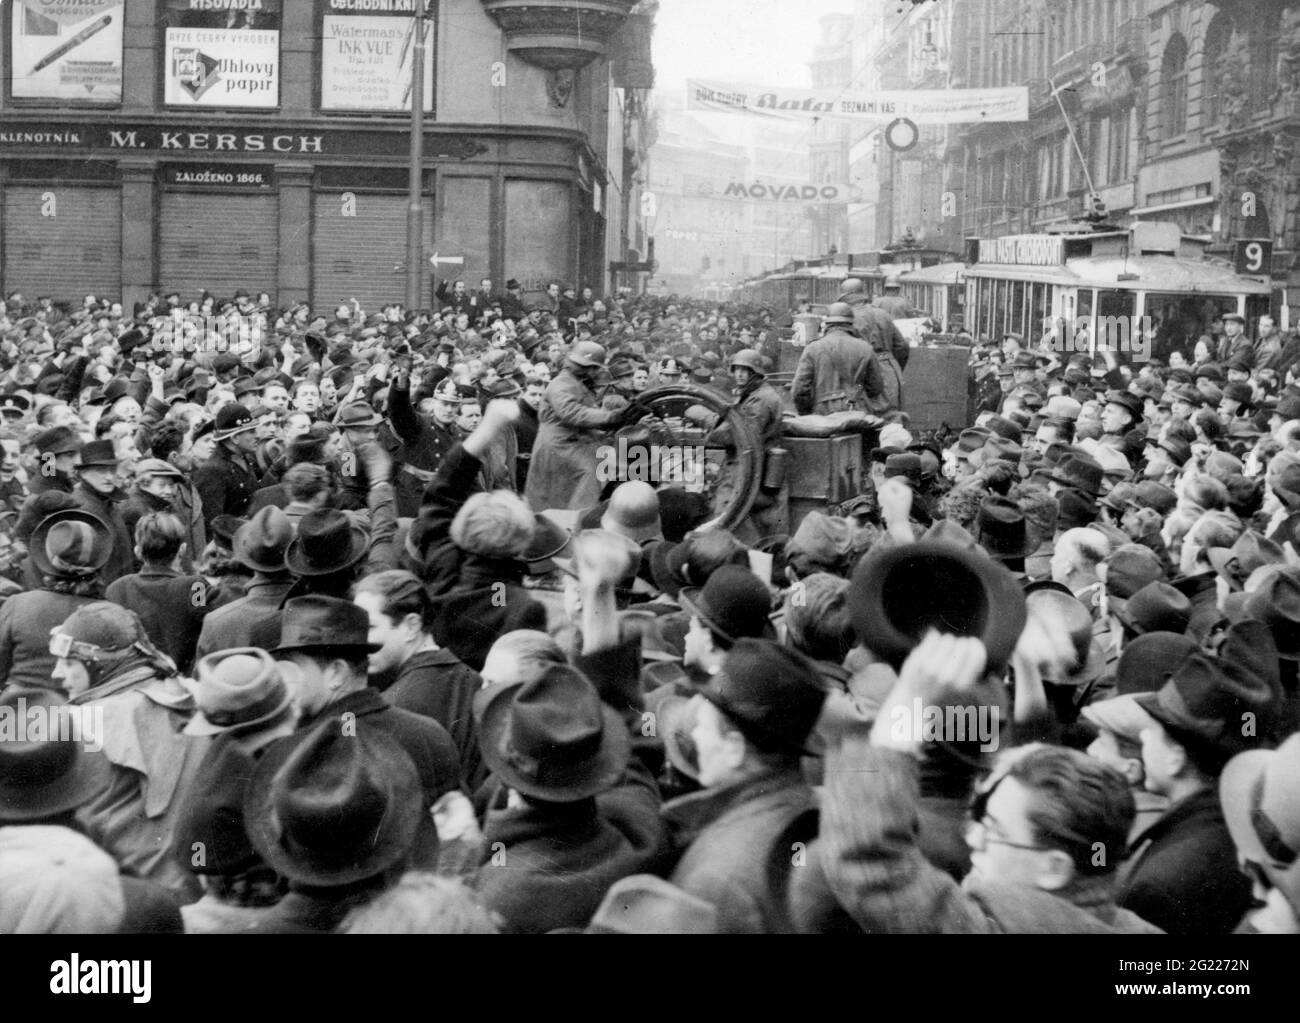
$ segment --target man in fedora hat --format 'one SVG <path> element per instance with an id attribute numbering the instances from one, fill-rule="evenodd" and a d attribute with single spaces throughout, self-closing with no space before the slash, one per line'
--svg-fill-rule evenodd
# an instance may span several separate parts
<path id="1" fill-rule="evenodd" d="M 1159 820 L 1135 839 L 1124 869 L 1120 903 L 1172 934 L 1206 935 L 1231 933 L 1251 904 L 1250 884 L 1236 868 L 1236 855 L 1219 800 L 1218 778 L 1227 762 L 1236 754 L 1261 745 L 1271 732 L 1279 688 L 1276 651 L 1266 625 L 1248 619 L 1231 627 L 1216 655 L 1194 650 L 1157 691 L 1132 697 L 1151 720 L 1140 731 L 1146 788 L 1169 799 L 1169 808 Z"/>
<path id="2" fill-rule="evenodd" d="M 202 658 L 216 651 L 239 647 L 257 646 L 266 649 L 274 645 L 280 633 L 281 607 L 293 584 L 293 576 L 285 561 L 285 554 L 294 537 L 293 527 L 280 508 L 272 506 L 260 510 L 252 519 L 238 528 L 232 541 L 232 557 L 253 575 L 243 596 L 209 612 L 203 622 L 196 649 L 196 657 Z"/>
<path id="3" fill-rule="evenodd" d="M 289 661 L 275 661 L 264 649 L 253 647 L 223 649 L 198 661 L 194 680 L 183 679 L 182 683 L 193 699 L 196 710 L 184 728 L 185 734 L 226 738 L 252 757 L 256 757 L 269 744 L 294 732 L 297 720 L 291 683 L 297 681 L 296 668 Z"/>
<path id="4" fill-rule="evenodd" d="M 431 825 L 418 767 L 399 738 L 362 720 L 348 733 L 335 722 L 322 722 L 269 746 L 253 770 L 244 801 L 244 818 L 253 847 L 263 860 L 290 883 L 288 894 L 258 920 L 251 933 L 330 933 L 350 910 L 390 887 L 408 869 L 428 862 L 420 842 Z"/>
<path id="5" fill-rule="evenodd" d="M 341 407 L 335 419 L 342 436 L 337 458 L 342 492 L 354 496 L 354 505 L 364 507 L 370 482 L 365 471 L 364 449 L 376 441 L 379 426 L 385 421 L 367 401 L 353 401 Z"/>
<path id="6" fill-rule="evenodd" d="M 270 651 L 277 660 L 290 661 L 298 670 L 292 683 L 299 716 L 299 730 L 310 730 L 321 723 L 343 734 L 355 733 L 362 725 L 384 732 L 398 742 L 416 766 L 426 812 L 418 829 L 414 858 L 418 866 L 435 867 L 440 843 L 429 812 L 444 794 L 462 789 L 461 767 L 456 746 L 444 728 L 431 719 L 389 705 L 377 689 L 368 686 L 368 657 L 379 645 L 369 641 L 369 618 L 365 611 L 349 601 L 327 596 L 311 595 L 289 600 L 284 607 L 279 645 Z"/>
<path id="7" fill-rule="evenodd" d="M 815 667 L 804 655 L 766 640 L 741 638 L 730 648 L 720 668 L 693 699 L 694 724 L 691 735 L 697 754 L 701 791 L 673 799 L 662 808 L 681 856 L 668 880 L 680 889 L 717 907 L 720 933 L 794 933 L 788 907 L 791 859 L 787 853 L 797 842 L 809 843 L 816 834 L 815 800 L 800 768 L 827 692 Z M 771 870 L 779 862 L 785 870 Z"/>
<path id="8" fill-rule="evenodd" d="M 126 527 L 121 506 L 127 495 L 119 486 L 118 476 L 119 462 L 111 441 L 97 440 L 83 446 L 78 456 L 77 474 L 79 480 L 72 493 L 81 507 L 108 525 L 113 537 L 112 553 L 107 564 L 101 569 L 100 578 L 105 586 L 136 568 L 132 538 Z"/>
<path id="9" fill-rule="evenodd" d="M 181 730 L 193 709 L 192 699 L 180 684 L 174 663 L 151 642 L 137 614 L 110 602 L 96 602 L 80 607 L 49 634 L 50 651 L 57 659 L 52 676 L 67 690 L 72 705 L 92 708 L 103 719 L 104 751 L 113 766 L 111 784 L 82 811 L 87 833 L 112 854 L 127 871 L 188 895 L 198 895 L 192 876 L 170 855 L 182 795 L 189 785 L 209 743 L 205 737 L 183 735 Z"/>
<path id="10" fill-rule="evenodd" d="M 577 545 L 574 562 L 581 590 L 583 650 L 574 667 L 551 661 L 531 672 L 494 682 L 475 696 L 482 755 L 493 773 L 490 803 L 483 830 L 488 849 L 497 841 L 511 869 L 499 869 L 487 854 L 473 881 L 485 905 L 501 917 L 507 930 L 532 934 L 586 925 L 609 887 L 624 876 L 663 869 L 666 844 L 658 791 L 638 740 L 644 708 L 636 671 L 636 640 L 621 640 L 614 588 L 626 570 L 625 556 L 597 545 Z"/>
<path id="11" fill-rule="evenodd" d="M 691 619 L 685 639 L 683 666 L 704 678 L 714 675 L 721 670 L 728 651 L 742 638 L 775 640 L 776 636 L 771 620 L 772 598 L 770 589 L 747 568 L 728 564 L 711 573 L 702 588 L 686 587 L 679 592 L 678 601 Z"/>
<path id="12" fill-rule="evenodd" d="M 255 462 L 257 422 L 246 407 L 237 403 L 225 405 L 217 414 L 213 434 L 216 445 L 212 457 L 196 467 L 193 478 L 201 499 L 205 523 L 210 530 L 213 518 L 223 514 L 239 516 L 245 514 L 260 482 Z"/>

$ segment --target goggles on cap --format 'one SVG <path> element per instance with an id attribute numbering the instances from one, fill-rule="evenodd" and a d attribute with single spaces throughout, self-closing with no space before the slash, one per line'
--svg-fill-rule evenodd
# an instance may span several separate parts
<path id="1" fill-rule="evenodd" d="M 85 661 L 94 662 L 98 661 L 103 648 L 96 645 L 75 640 L 71 635 L 57 631 L 58 627 L 51 631 L 49 647 L 50 654 L 59 659 L 70 658 Z"/>

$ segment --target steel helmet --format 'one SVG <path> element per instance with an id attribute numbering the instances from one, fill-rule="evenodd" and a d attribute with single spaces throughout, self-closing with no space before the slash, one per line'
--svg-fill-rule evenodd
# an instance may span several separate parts
<path id="1" fill-rule="evenodd" d="M 824 318 L 824 324 L 828 325 L 836 323 L 853 324 L 854 318 L 852 307 L 848 303 L 837 302 L 830 305 Z"/>
<path id="2" fill-rule="evenodd" d="M 763 356 L 757 351 L 750 349 L 743 349 L 732 356 L 728 364 L 728 369 L 733 369 L 738 366 L 746 368 L 755 374 L 761 376 L 766 376 Z"/>
<path id="3" fill-rule="evenodd" d="M 593 341 L 580 341 L 575 344 L 567 357 L 568 361 L 578 366 L 588 368 L 595 368 L 604 367 L 606 363 L 606 351 L 604 347 Z"/>

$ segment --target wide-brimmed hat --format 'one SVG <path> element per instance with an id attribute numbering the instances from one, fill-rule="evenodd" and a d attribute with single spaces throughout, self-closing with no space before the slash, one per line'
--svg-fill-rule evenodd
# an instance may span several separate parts
<path id="1" fill-rule="evenodd" d="M 531 575 L 546 575 L 557 568 L 554 558 L 563 558 L 569 553 L 574 534 L 561 526 L 543 513 L 535 513 L 533 532 L 528 546 L 519 559 L 526 564 Z"/>
<path id="2" fill-rule="evenodd" d="M 106 788 L 111 779 L 110 765 L 102 752 L 89 750 L 86 745 L 104 741 L 104 736 L 86 734 L 75 741 L 56 723 L 59 716 L 77 714 L 79 708 L 66 708 L 67 698 L 50 689 L 10 687 L 0 693 L 0 715 L 21 726 L 0 729 L 0 824 L 16 824 L 40 821 L 77 809 Z M 33 723 L 33 712 L 43 720 L 38 734 Z"/>
<path id="3" fill-rule="evenodd" d="M 765 639 L 739 639 L 728 653 L 720 669 L 699 693 L 720 710 L 750 741 L 763 750 L 801 755 L 813 755 L 807 748 L 809 737 L 819 718 L 827 693 L 816 668 L 808 658 L 796 651 Z"/>
<path id="4" fill-rule="evenodd" d="M 1187 628 L 1192 617 L 1192 605 L 1188 596 L 1163 580 L 1158 579 L 1143 587 L 1125 601 L 1112 601 L 1112 611 L 1125 627 L 1139 636 L 1153 632 L 1183 633 Z"/>
<path id="5" fill-rule="evenodd" d="M 1106 590 L 1111 597 L 1126 600 L 1145 586 L 1164 578 L 1164 567 L 1158 556 L 1150 547 L 1130 542 L 1126 542 L 1117 547 L 1106 560 Z"/>
<path id="6" fill-rule="evenodd" d="M 1300 572 L 1294 569 L 1284 569 L 1272 573 L 1260 583 L 1257 589 L 1247 595 L 1241 606 L 1241 617 L 1256 619 L 1268 626 L 1280 657 L 1290 660 L 1300 659 Z"/>
<path id="7" fill-rule="evenodd" d="M 484 759 L 500 781 L 525 795 L 551 802 L 567 803 L 590 798 L 613 787 L 626 770 L 632 737 L 618 712 L 602 702 L 596 688 L 582 673 L 567 665 L 551 665 L 539 678 L 525 683 L 489 686 L 474 696 L 474 710 L 479 722 L 480 746 Z"/>
<path id="8" fill-rule="evenodd" d="M 368 402 L 362 401 L 357 401 L 349 404 L 340 411 L 337 422 L 340 429 L 361 428 L 377 426 L 384 422 L 383 417 L 378 414 Z"/>
<path id="9" fill-rule="evenodd" d="M 1230 548 L 1211 548 L 1207 550 L 1206 557 L 1217 573 L 1235 590 L 1242 589 L 1246 580 L 1257 569 L 1266 565 L 1280 565 L 1285 563 L 1285 554 L 1279 545 L 1252 530 L 1246 530 Z"/>
<path id="10" fill-rule="evenodd" d="M 912 544 L 872 551 L 855 567 L 847 600 L 859 641 L 879 657 L 897 668 L 930 629 L 980 639 L 986 647 L 990 673 L 1006 665 L 1026 622 L 1026 604 L 1021 588 L 1012 574 L 992 559 L 945 542 L 919 541 Z"/>
<path id="11" fill-rule="evenodd" d="M 81 447 L 77 461 L 78 468 L 115 468 L 119 462 L 113 442 L 109 440 L 94 440 Z"/>
<path id="12" fill-rule="evenodd" d="M 1101 464 L 1085 453 L 1076 450 L 1067 453 L 1056 466 L 1050 478 L 1059 485 L 1086 493 L 1095 497 L 1100 493 L 1104 477 L 1104 470 Z"/>
<path id="13" fill-rule="evenodd" d="M 1104 398 L 1104 404 L 1116 404 L 1128 411 L 1133 417 L 1135 423 L 1143 420 L 1144 410 L 1144 403 L 1142 398 L 1128 391 L 1117 391 L 1109 391 Z"/>
<path id="14" fill-rule="evenodd" d="M 1226 822 L 1240 858 L 1258 863 L 1274 881 L 1300 859 L 1300 732 L 1292 735 L 1275 750 L 1254 750 L 1241 753 L 1226 765 L 1219 779 L 1219 792 Z"/>
<path id="15" fill-rule="evenodd" d="M 104 521 L 91 513 L 80 509 L 64 509 L 47 516 L 33 529 L 30 546 L 30 557 L 41 574 L 67 578 L 92 575 L 104 567 L 112 556 L 113 546 L 112 532 Z"/>
<path id="16" fill-rule="evenodd" d="M 380 650 L 380 644 L 369 642 L 369 618 L 365 611 L 352 602 L 322 595 L 309 595 L 288 600 L 282 609 L 279 645 L 270 653 L 279 654 L 301 650 L 323 649 L 333 651 L 351 650 L 368 654 Z"/>
<path id="17" fill-rule="evenodd" d="M 715 570 L 702 588 L 682 588 L 677 598 L 684 610 L 697 618 L 718 638 L 730 646 L 742 638 L 776 639 L 770 616 L 772 605 L 770 589 L 751 571 L 738 565 L 723 565 Z"/>
<path id="18" fill-rule="evenodd" d="M 228 439 L 240 433 L 254 429 L 259 425 L 249 409 L 238 403 L 232 403 L 224 406 L 218 411 L 215 421 L 213 432 L 213 439 L 218 442 Z"/>
<path id="19" fill-rule="evenodd" d="M 396 739 L 361 721 L 352 729 L 339 729 L 337 721 L 330 720 L 270 745 L 254 769 L 244 804 L 246 826 L 254 847 L 277 872 L 291 881 L 316 887 L 339 887 L 373 877 L 400 863 L 408 855 L 424 813 L 424 799 L 416 766 Z"/>
<path id="20" fill-rule="evenodd" d="M 1216 656 L 1197 650 L 1188 657 L 1157 692 L 1137 696 L 1138 705 L 1178 737 L 1186 736 L 1230 755 L 1258 745 L 1271 731 L 1271 724 L 1281 690 L 1276 649 L 1266 624 L 1248 619 L 1230 626 Z M 1259 722 L 1254 728 L 1244 728 L 1246 720 Z"/>
<path id="21" fill-rule="evenodd" d="M 273 573 L 286 571 L 285 554 L 295 535 L 292 524 L 282 510 L 274 506 L 269 506 L 258 511 L 251 520 L 239 527 L 232 540 L 232 552 L 235 560 L 256 572 Z"/>
<path id="22" fill-rule="evenodd" d="M 369 549 L 370 540 L 367 531 L 343 512 L 336 509 L 325 508 L 308 512 L 299 520 L 297 534 L 286 550 L 285 563 L 292 572 L 302 578 L 334 574 L 350 568 L 365 557 Z"/>
<path id="23" fill-rule="evenodd" d="M 236 648 L 219 651 L 198 661 L 195 680 L 183 679 L 182 683 L 193 697 L 197 709 L 184 729 L 186 735 L 204 735 L 248 731 L 286 714 L 291 704 L 291 693 L 284 674 L 295 670 L 291 663 L 274 661 L 267 652 L 259 648 Z"/>
<path id="24" fill-rule="evenodd" d="M 1014 500 L 997 495 L 992 495 L 982 500 L 976 519 L 976 540 L 991 558 L 1002 561 L 1012 561 L 1023 558 L 1032 553 L 1036 546 L 1028 535 L 1024 512 Z"/>

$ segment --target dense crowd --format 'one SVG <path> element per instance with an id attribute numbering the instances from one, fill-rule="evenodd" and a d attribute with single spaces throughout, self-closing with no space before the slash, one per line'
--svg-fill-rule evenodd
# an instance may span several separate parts
<path id="1" fill-rule="evenodd" d="M 1034 932 L 1215 934 L 1300 932 L 1300 393 L 1279 341 L 1230 317 L 1196 350 L 1131 365 L 1006 336 L 971 345 L 972 422 L 957 433 L 914 431 L 906 411 L 908 346 L 892 320 L 912 313 L 896 294 L 872 300 L 853 282 L 779 375 L 790 313 L 553 285 L 543 297 L 487 282 L 440 284 L 436 310 L 271 307 L 268 295 L 156 295 L 132 309 L 88 295 L 78 310 L 11 294 L 0 313 L 0 683 L 0 931 L 34 933 Z M 601 450 L 648 444 L 646 394 L 689 384 L 673 413 L 712 446 L 737 454 L 743 427 L 757 440 L 755 496 L 729 530 L 717 523 L 729 493 L 599 472 Z M 783 535 L 781 474 L 765 464 L 788 430 L 864 432 L 862 494 L 803 516 Z"/>

